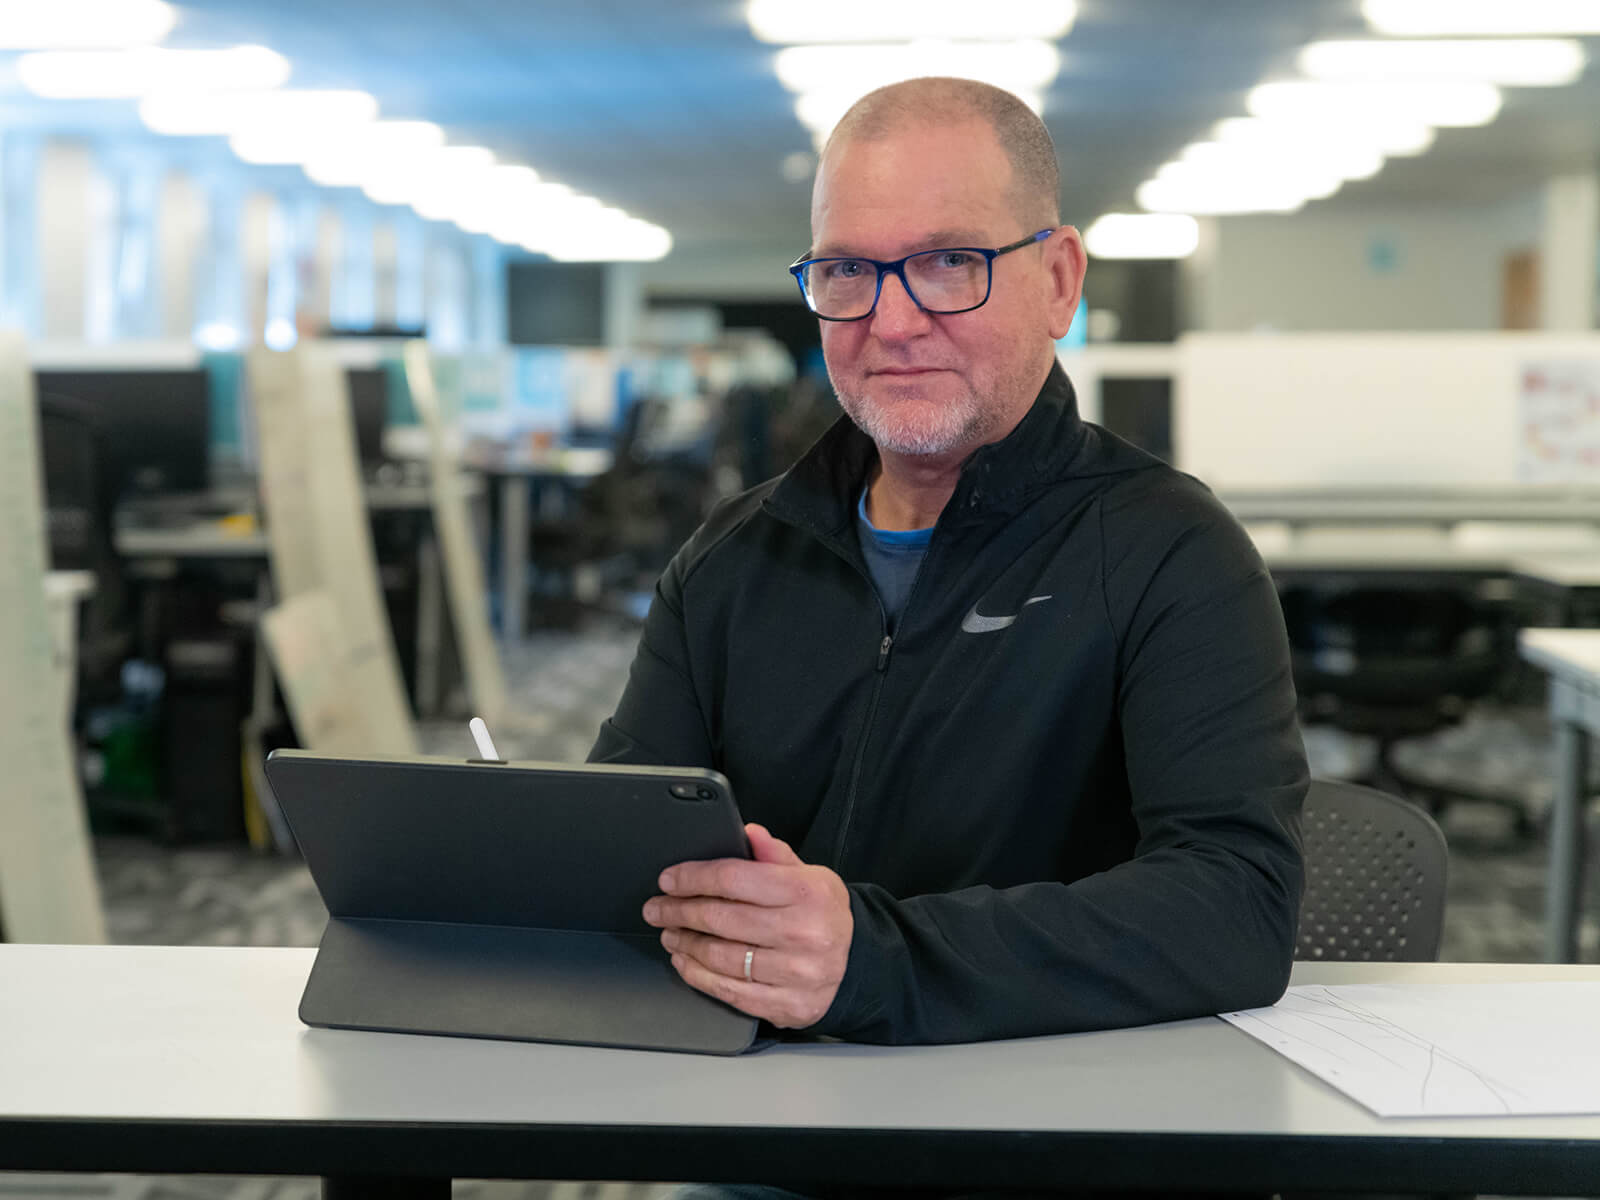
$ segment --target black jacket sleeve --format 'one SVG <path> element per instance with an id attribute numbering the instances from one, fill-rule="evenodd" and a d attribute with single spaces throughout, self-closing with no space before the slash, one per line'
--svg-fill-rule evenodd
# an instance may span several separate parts
<path id="1" fill-rule="evenodd" d="M 1175 504 L 1198 503 L 1193 522 L 1153 546 L 1147 533 L 1104 531 L 1106 615 L 1118 641 L 1119 715 L 1137 842 L 1133 860 L 1071 883 L 1045 881 L 999 890 L 981 887 L 898 900 L 875 886 L 851 886 L 855 931 L 845 983 L 816 1031 L 862 1041 L 894 1043 L 947 1042 L 1137 1025 L 1274 1003 L 1283 992 L 1291 964 L 1302 882 L 1298 815 L 1308 782 L 1282 617 L 1273 586 L 1245 534 L 1210 497 L 1183 489 Z"/>
<path id="2" fill-rule="evenodd" d="M 674 558 L 657 584 L 627 684 L 614 715 L 603 723 L 588 759 L 592 762 L 648 764 L 710 768 L 716 767 L 711 740 L 693 684 L 682 611 L 682 571 L 695 550 L 692 542 Z"/>

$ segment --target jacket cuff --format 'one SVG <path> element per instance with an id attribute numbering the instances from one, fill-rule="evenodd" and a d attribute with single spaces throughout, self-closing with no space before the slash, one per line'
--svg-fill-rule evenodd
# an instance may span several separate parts
<path id="1" fill-rule="evenodd" d="M 801 1032 L 817 1036 L 845 1037 L 880 1018 L 883 994 L 882 980 L 874 978 L 883 960 L 880 934 L 857 885 L 848 885 L 853 925 L 852 938 L 844 977 L 828 1010 L 820 1020 Z"/>

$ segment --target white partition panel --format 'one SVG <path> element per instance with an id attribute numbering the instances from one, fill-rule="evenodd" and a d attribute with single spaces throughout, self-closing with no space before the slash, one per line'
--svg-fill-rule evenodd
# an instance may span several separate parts
<path id="1" fill-rule="evenodd" d="M 306 749 L 321 753 L 358 757 L 378 753 L 386 732 L 368 717 L 372 710 L 363 702 L 361 679 L 366 668 L 357 645 L 345 634 L 331 594 L 320 589 L 306 592 L 271 609 L 264 616 L 262 624 L 274 667 L 297 731 Z"/>
<path id="2" fill-rule="evenodd" d="M 1547 461 L 1541 449 L 1549 437 L 1592 436 L 1600 429 L 1600 408 L 1590 433 L 1564 427 L 1560 400 L 1545 404 L 1536 384 L 1546 376 L 1592 381 L 1600 399 L 1600 336 L 1499 333 L 1270 335 L 1186 334 L 1179 344 L 1174 430 L 1178 465 L 1219 489 L 1450 488 L 1600 485 L 1600 465 L 1564 451 Z"/>
<path id="3" fill-rule="evenodd" d="M 459 456 L 451 450 L 426 342 L 412 341 L 404 351 L 406 376 L 412 400 L 428 436 L 432 513 L 439 540 L 450 611 L 474 710 L 493 728 L 507 713 L 507 688 L 488 622 L 486 581 L 482 561 L 473 534 L 461 483 Z"/>
<path id="4" fill-rule="evenodd" d="M 307 346 L 283 353 L 257 349 L 247 359 L 261 451 L 261 477 L 275 590 L 282 601 L 320 590 L 329 593 L 341 635 L 354 650 L 350 660 L 373 739 L 372 753 L 415 753 L 415 736 L 391 630 L 383 600 L 362 489 L 342 367 L 323 347 Z"/>
<path id="5" fill-rule="evenodd" d="M 34 386 L 21 337 L 0 333 L 0 765 L 0 916 L 6 939 L 15 942 L 89 943 L 105 941 L 103 916 L 71 745 L 46 598 L 46 547 L 42 509 Z"/>

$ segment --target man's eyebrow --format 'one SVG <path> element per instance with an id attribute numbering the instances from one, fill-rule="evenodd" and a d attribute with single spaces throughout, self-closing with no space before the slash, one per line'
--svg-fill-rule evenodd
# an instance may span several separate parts
<path id="1" fill-rule="evenodd" d="M 986 241 L 986 235 L 967 229 L 934 232 L 903 243 L 899 246 L 900 253 L 893 255 L 887 260 L 924 251 L 958 247 L 989 248 Z M 876 257 L 846 246 L 832 246 L 826 244 L 806 250 L 801 258 L 808 259 L 843 257 L 866 258 Z"/>

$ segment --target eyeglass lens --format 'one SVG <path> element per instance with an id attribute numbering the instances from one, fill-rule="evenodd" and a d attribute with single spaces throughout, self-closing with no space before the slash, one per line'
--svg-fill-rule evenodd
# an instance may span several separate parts
<path id="1" fill-rule="evenodd" d="M 989 260 L 983 255 L 965 250 L 935 250 L 909 257 L 904 264 L 904 279 L 917 302 L 929 312 L 951 312 L 972 308 L 984 302 L 989 286 Z M 872 309 L 878 286 L 878 269 L 871 260 L 833 259 L 813 263 L 804 270 L 805 292 L 817 314 L 838 319 L 864 316 Z"/>

